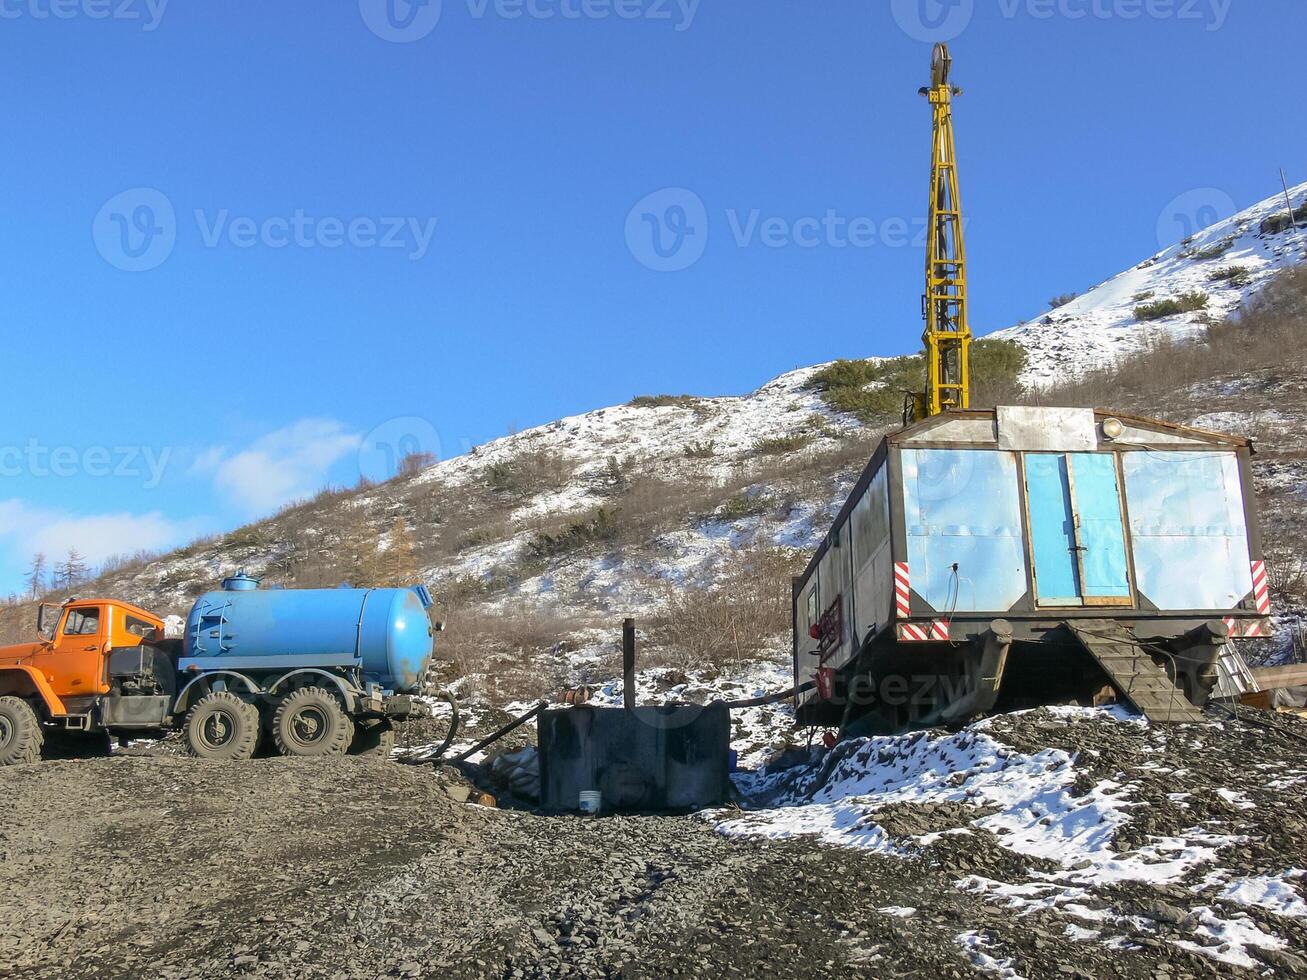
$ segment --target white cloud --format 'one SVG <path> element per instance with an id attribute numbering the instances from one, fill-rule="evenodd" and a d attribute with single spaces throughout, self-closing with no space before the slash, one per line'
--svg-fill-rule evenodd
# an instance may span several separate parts
<path id="1" fill-rule="evenodd" d="M 306 497 L 322 487 L 332 466 L 349 453 L 357 451 L 361 443 L 360 435 L 348 431 L 337 421 L 326 419 L 304 419 L 261 437 L 245 449 L 233 453 L 227 447 L 214 447 L 200 454 L 192 468 L 192 472 L 212 474 L 216 490 L 251 514 L 268 513 L 295 499 Z"/>
<path id="2" fill-rule="evenodd" d="M 36 507 L 19 500 L 0 500 L 0 536 L 21 563 L 29 556 L 41 551 L 53 562 L 74 548 L 92 565 L 98 565 L 110 556 L 131 554 L 141 550 L 162 550 L 183 544 L 199 532 L 199 524 L 194 521 L 175 521 L 156 511 L 143 514 L 119 513 L 83 515 Z"/>

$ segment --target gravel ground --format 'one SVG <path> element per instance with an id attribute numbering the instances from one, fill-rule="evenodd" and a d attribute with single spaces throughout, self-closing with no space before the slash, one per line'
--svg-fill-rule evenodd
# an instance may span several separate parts
<path id="1" fill-rule="evenodd" d="M 8 809 L 0 837 L 0 977 L 260 977 L 819 976 L 1198 977 L 1247 974 L 1306 975 L 1304 921 L 1253 917 L 1289 941 L 1287 952 L 1262 951 L 1257 969 L 1237 969 L 1173 942 L 1192 933 L 1191 906 L 1198 902 L 1189 885 L 1115 885 L 1095 901 L 1129 926 L 1129 942 L 1115 944 L 1070 933 L 1064 908 L 1014 908 L 957 885 L 968 874 L 1019 884 L 1047 870 L 1047 862 L 1013 853 L 983 832 L 951 833 L 893 855 L 822 845 L 809 838 L 770 840 L 722 835 L 706 815 L 583 819 L 461 805 L 450 800 L 453 772 L 352 759 L 208 764 L 157 753 L 0 769 L 0 794 Z M 1306 866 L 1302 749 L 1271 733 L 1231 724 L 1158 733 L 1119 723 L 1069 726 L 1040 713 L 994 726 L 1018 750 L 1053 745 L 1083 752 L 1087 778 L 1131 770 L 1142 806 L 1122 835 L 1164 833 L 1171 822 L 1204 823 L 1248 837 L 1225 864 L 1241 874 Z M 875 817 L 895 839 L 966 826 L 980 812 L 965 805 L 889 807 Z M 1158 768 L 1185 759 L 1202 777 L 1190 809 L 1179 811 Z M 1247 794 L 1257 809 L 1241 809 L 1205 792 L 1218 784 Z M 1268 766 L 1286 778 L 1290 789 L 1269 790 Z"/>

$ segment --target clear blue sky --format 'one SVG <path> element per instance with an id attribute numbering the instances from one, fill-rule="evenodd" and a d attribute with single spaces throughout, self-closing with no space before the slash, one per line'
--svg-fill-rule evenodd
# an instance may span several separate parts
<path id="1" fill-rule="evenodd" d="M 327 482 L 353 483 L 362 469 L 385 472 L 376 444 L 439 439 L 442 456 L 517 429 L 655 392 L 742 393 L 799 364 L 912 350 L 918 336 L 922 253 L 911 241 L 924 207 L 930 112 L 916 90 L 926 82 L 931 37 L 953 41 L 964 201 L 969 213 L 974 328 L 996 330 L 1041 311 L 1050 295 L 1085 288 L 1156 251 L 1177 197 L 1185 208 L 1247 206 L 1275 191 L 1279 165 L 1307 180 L 1307 135 L 1297 123 L 1301 68 L 1292 43 L 1307 27 L 1302 0 L 579 0 L 345 0 L 336 4 L 299 0 L 1 0 L 0 268 L 7 382 L 0 403 L 0 591 L 17 590 L 30 552 L 78 546 L 92 558 L 232 527 Z"/>

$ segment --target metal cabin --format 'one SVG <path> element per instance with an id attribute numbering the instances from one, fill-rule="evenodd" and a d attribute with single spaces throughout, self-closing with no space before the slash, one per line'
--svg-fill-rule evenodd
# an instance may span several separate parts
<path id="1" fill-rule="evenodd" d="M 793 591 L 795 702 L 800 722 L 886 732 L 965 721 L 982 714 L 1069 700 L 1125 699 L 1159 721 L 1192 721 L 1210 693 L 1227 637 L 1265 635 L 1270 609 L 1252 488 L 1250 440 L 1101 410 L 1001 407 L 995 410 L 948 412 L 885 437 Z"/>

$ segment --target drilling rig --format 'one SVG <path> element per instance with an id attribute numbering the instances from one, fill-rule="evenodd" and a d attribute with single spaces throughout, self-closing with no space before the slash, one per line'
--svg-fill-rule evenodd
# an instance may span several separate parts
<path id="1" fill-rule="evenodd" d="M 958 182 L 952 112 L 952 99 L 963 91 L 950 83 L 952 60 L 947 44 L 936 44 L 932 57 L 931 86 L 920 89 L 920 94 L 928 98 L 933 110 L 933 140 L 926 268 L 926 288 L 922 302 L 926 326 L 922 337 L 927 365 L 926 391 L 909 395 L 905 409 L 905 423 L 915 422 L 951 410 L 970 407 L 970 349 L 972 338 L 968 320 L 967 286 L 964 232 Z"/>

